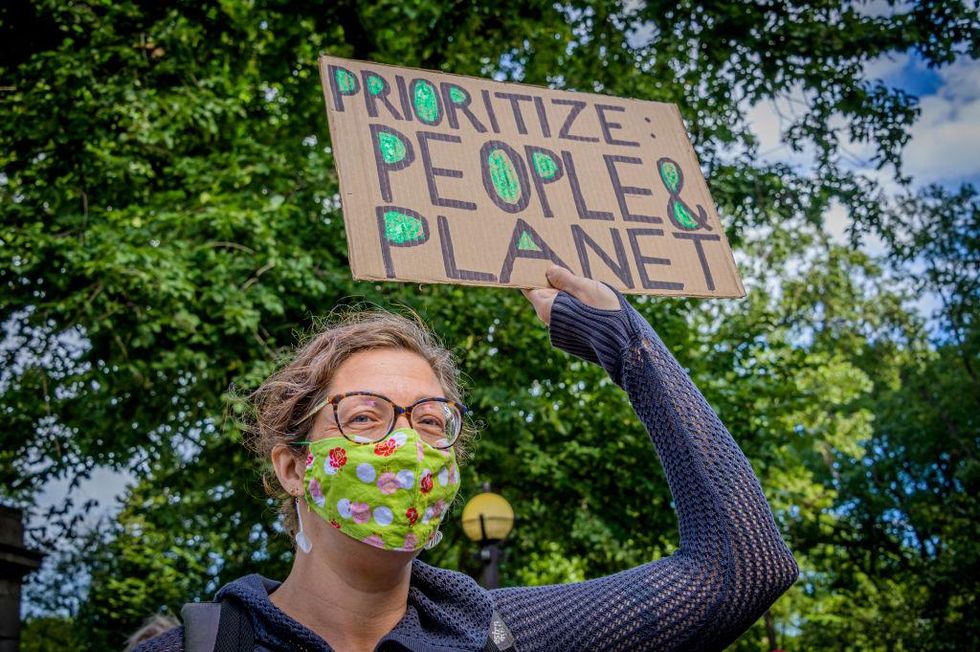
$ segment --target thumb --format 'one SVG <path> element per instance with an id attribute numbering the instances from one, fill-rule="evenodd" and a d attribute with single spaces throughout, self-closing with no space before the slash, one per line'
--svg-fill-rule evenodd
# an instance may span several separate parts
<path id="1" fill-rule="evenodd" d="M 579 281 L 581 280 L 570 271 L 558 265 L 552 265 L 546 272 L 546 277 L 551 286 L 557 289 L 570 293 L 579 288 Z"/>

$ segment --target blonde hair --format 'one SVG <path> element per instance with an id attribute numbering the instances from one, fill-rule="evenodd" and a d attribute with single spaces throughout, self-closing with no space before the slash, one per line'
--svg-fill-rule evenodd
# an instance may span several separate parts
<path id="1" fill-rule="evenodd" d="M 399 349 L 418 354 L 430 365 L 448 399 L 462 402 L 460 375 L 454 356 L 440 342 L 416 314 L 411 313 L 411 318 L 383 310 L 358 310 L 342 315 L 334 321 L 328 321 L 289 354 L 284 364 L 249 396 L 249 420 L 246 424 L 246 444 L 266 465 L 263 482 L 267 494 L 280 501 L 280 512 L 285 530 L 292 538 L 298 526 L 292 497 L 282 487 L 269 462 L 274 446 L 307 440 L 314 421 L 310 411 L 327 398 L 327 390 L 340 366 L 358 352 L 379 349 Z M 466 444 L 472 437 L 474 428 L 469 420 L 464 420 L 463 432 L 454 446 L 460 462 L 465 458 Z M 305 457 L 305 447 L 290 446 L 297 457 Z"/>
<path id="2" fill-rule="evenodd" d="M 127 644 L 123 652 L 129 652 L 142 642 L 153 638 L 180 625 L 180 622 L 173 616 L 157 614 L 146 619 L 138 630 L 137 630 L 127 638 Z"/>

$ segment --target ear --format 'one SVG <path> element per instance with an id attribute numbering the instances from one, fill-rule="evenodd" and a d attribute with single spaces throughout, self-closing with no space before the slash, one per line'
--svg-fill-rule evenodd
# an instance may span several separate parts
<path id="1" fill-rule="evenodd" d="M 305 462 L 304 456 L 298 455 L 296 449 L 283 444 L 276 444 L 271 451 L 271 461 L 280 484 L 288 494 L 295 496 L 301 496 L 304 492 Z"/>

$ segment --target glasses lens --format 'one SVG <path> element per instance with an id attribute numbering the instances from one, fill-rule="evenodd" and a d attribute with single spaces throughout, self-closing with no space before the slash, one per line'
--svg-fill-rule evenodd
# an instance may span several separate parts
<path id="1" fill-rule="evenodd" d="M 453 444 L 461 431 L 462 423 L 462 415 L 459 409 L 452 404 L 440 401 L 425 401 L 415 406 L 412 413 L 412 424 L 422 439 L 435 448 L 448 448 Z"/>
<path id="2" fill-rule="evenodd" d="M 382 440 L 387 434 L 394 419 L 394 407 L 387 401 L 378 397 L 363 395 L 353 395 L 342 398 L 337 405 L 337 416 L 341 432 L 348 438 L 360 443 L 367 443 Z"/>

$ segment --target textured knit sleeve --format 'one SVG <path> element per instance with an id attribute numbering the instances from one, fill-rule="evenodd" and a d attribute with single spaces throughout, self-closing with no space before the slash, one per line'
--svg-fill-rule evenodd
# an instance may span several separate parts
<path id="1" fill-rule="evenodd" d="M 497 610 L 510 627 L 521 650 L 721 650 L 742 634 L 798 578 L 798 565 L 777 531 L 774 519 L 749 462 L 710 406 L 649 324 L 620 296 L 621 310 L 595 310 L 563 292 L 558 294 L 551 313 L 551 337 L 554 347 L 603 366 L 614 381 L 627 392 L 631 404 L 648 431 L 664 468 L 679 520 L 680 546 L 672 556 L 608 576 L 574 584 L 499 589 L 491 592 Z"/>
<path id="2" fill-rule="evenodd" d="M 179 627 L 168 630 L 151 639 L 144 641 L 133 648 L 132 652 L 184 652 L 183 639 L 183 627 Z"/>

